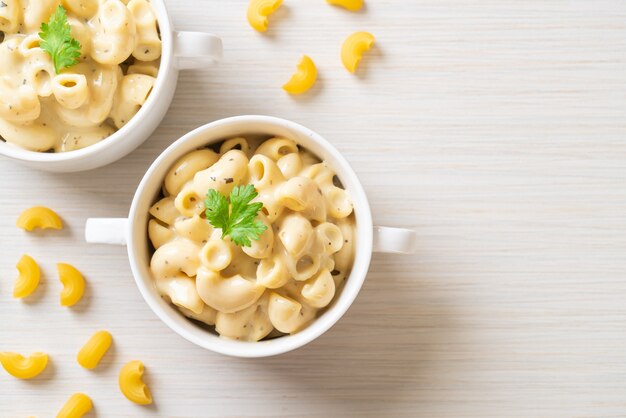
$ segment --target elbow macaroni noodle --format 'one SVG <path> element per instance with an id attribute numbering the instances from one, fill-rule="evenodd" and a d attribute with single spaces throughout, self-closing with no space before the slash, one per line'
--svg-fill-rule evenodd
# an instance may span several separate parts
<path id="1" fill-rule="evenodd" d="M 286 84 L 283 85 L 283 89 L 289 93 L 295 95 L 304 93 L 310 89 L 315 83 L 317 79 L 317 70 L 315 65 L 311 58 L 306 55 L 304 55 L 301 59 L 297 67 L 297 70 Z"/>
<path id="2" fill-rule="evenodd" d="M 101 141 L 125 125 L 144 105 L 156 81 L 161 53 L 161 44 L 155 12 L 148 0 L 3 0 L 0 10 L 0 31 L 4 33 L 4 39 L 0 44 L 0 138 L 11 144 L 33 151 L 44 152 L 62 152 L 80 149 Z M 81 56 L 78 64 L 56 74 L 51 57 L 40 48 L 38 31 L 42 22 L 46 22 L 60 3 L 66 8 L 72 36 L 81 43 Z"/>
<path id="3" fill-rule="evenodd" d="M 256 30 L 260 32 L 265 32 L 268 27 L 268 16 L 276 11 L 282 3 L 282 0 L 250 0 L 250 2 L 247 11 L 247 16 L 249 24 Z"/>
<path id="4" fill-rule="evenodd" d="M 39 267 L 33 258 L 27 255 L 23 255 L 16 266 L 18 270 L 19 274 L 14 286 L 13 297 L 19 299 L 24 298 L 32 294 L 37 288 L 39 284 L 41 275 Z"/>
<path id="5" fill-rule="evenodd" d="M 87 369 L 95 369 L 110 347 L 112 343 L 112 335 L 108 332 L 103 330 L 95 333 L 83 347 L 82 347 L 77 356 L 77 362 L 83 367 Z"/>
<path id="6" fill-rule="evenodd" d="M 348 37 L 343 43 L 341 51 L 341 58 L 344 66 L 350 73 L 355 73 L 358 66 L 362 58 L 363 53 L 371 48 L 375 42 L 375 38 L 371 33 L 365 32 L 355 32 Z"/>
<path id="7" fill-rule="evenodd" d="M 85 281 L 81 273 L 71 265 L 63 263 L 58 263 L 57 268 L 60 280 L 64 287 L 60 295 L 60 305 L 68 307 L 75 305 L 83 296 L 85 287 Z"/>
<path id="8" fill-rule="evenodd" d="M 152 398 L 149 390 L 146 384 L 141 380 L 144 372 L 144 365 L 139 361 L 131 361 L 122 368 L 119 375 L 119 385 L 120 389 L 126 398 L 135 403 L 142 405 L 148 405 L 152 403 Z"/>
<path id="9" fill-rule="evenodd" d="M 363 6 L 363 0 L 326 0 L 328 4 L 339 6 L 351 11 L 359 11 Z"/>
<path id="10" fill-rule="evenodd" d="M 263 142 L 234 138 L 223 142 L 218 152 L 208 149 L 196 150 L 179 159 L 171 168 L 164 179 L 163 194 L 151 207 L 147 233 L 154 249 L 150 265 L 157 290 L 186 316 L 214 327 L 222 337 L 246 341 L 258 341 L 264 338 L 295 333 L 306 327 L 332 302 L 352 268 L 355 240 L 355 222 L 351 199 L 335 179 L 335 174 L 330 167 L 288 138 L 271 138 Z M 238 247 L 229 238 L 221 239 L 221 229 L 212 227 L 204 217 L 204 198 L 210 188 L 226 195 L 237 185 L 253 184 L 258 193 L 256 200 L 264 204 L 256 219 L 269 227 L 250 247 Z"/>
<path id="11" fill-rule="evenodd" d="M 25 357 L 18 353 L 8 352 L 0 352 L 0 362 L 6 371 L 13 376 L 20 379 L 30 379 L 36 377 L 45 370 L 48 362 L 48 355 L 41 352 L 36 352 L 27 357 Z"/>
<path id="12" fill-rule="evenodd" d="M 93 407 L 91 399 L 87 395 L 83 393 L 74 393 L 68 400 L 62 408 L 57 415 L 57 418 L 80 418 L 89 412 Z"/>
<path id="13" fill-rule="evenodd" d="M 25 210 L 19 217 L 16 224 L 18 227 L 28 231 L 38 228 L 45 229 L 55 229 L 60 230 L 63 226 L 61 219 L 54 211 L 46 207 L 37 206 Z"/>

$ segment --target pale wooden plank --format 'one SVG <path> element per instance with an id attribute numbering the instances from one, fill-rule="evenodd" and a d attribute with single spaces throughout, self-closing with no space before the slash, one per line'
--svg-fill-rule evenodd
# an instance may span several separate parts
<path id="1" fill-rule="evenodd" d="M 0 251 L 0 350 L 49 350 L 53 359 L 53 370 L 35 382 L 19 382 L 0 374 L 0 417 L 52 416 L 73 391 L 83 390 L 93 396 L 98 417 L 162 416 L 167 417 L 492 417 L 587 416 L 620 417 L 626 415 L 626 157 L 626 4 L 617 0 L 507 0 L 369 1 L 366 12 L 353 15 L 325 5 L 323 1 L 288 1 L 266 37 L 253 32 L 244 20 L 246 1 L 168 0 L 173 19 L 179 29 L 214 31 L 225 39 L 225 62 L 207 71 L 183 73 L 171 110 L 151 140 L 120 163 L 83 175 L 52 175 L 33 172 L 6 160 L 1 160 Z M 273 114 L 301 122 L 330 139 L 348 158 L 366 186 L 377 223 L 413 227 L 420 233 L 417 256 L 375 256 L 368 279 L 355 305 L 334 329 L 307 347 L 281 357 L 261 360 L 235 360 L 207 352 L 176 337 L 147 309 L 133 283 L 123 249 L 83 245 L 83 220 L 93 216 L 124 216 L 143 172 L 164 147 L 193 127 L 218 118 L 245 113 Z M 117 371 L 126 360 L 144 360 L 157 405 L 147 409 L 129 404 L 117 390 Z M 71 261 L 84 271 L 90 283 L 86 306 L 76 312 L 59 308 L 54 262 Z M 12 226 L 20 211 L 32 204 L 46 204 L 59 210 L 71 227 L 59 235 L 30 237 Z M 15 263 L 24 251 L 40 260 L 46 274 L 38 300 L 28 306 L 10 299 Z M 364 74 L 355 78 L 342 69 L 338 57 L 340 43 L 352 30 L 372 30 L 380 46 L 364 60 Z M 94 330 L 107 327 L 115 336 L 115 349 L 96 373 L 84 371 L 74 361 L 75 352 Z M 313 56 L 320 70 L 321 86 L 310 96 L 294 100 L 280 90 L 303 52 Z"/>

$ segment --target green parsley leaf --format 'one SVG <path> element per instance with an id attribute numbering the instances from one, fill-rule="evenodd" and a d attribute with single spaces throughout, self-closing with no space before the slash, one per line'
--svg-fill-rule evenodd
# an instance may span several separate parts
<path id="1" fill-rule="evenodd" d="M 55 12 L 50 18 L 48 23 L 42 22 L 39 35 L 41 39 L 40 47 L 50 55 L 53 61 L 56 73 L 59 74 L 64 69 L 72 66 L 78 63 L 78 59 L 81 55 L 80 51 L 81 47 L 80 43 L 71 36 L 71 27 L 67 20 L 67 14 L 65 8 L 59 5 Z"/>
<path id="2" fill-rule="evenodd" d="M 222 229 L 223 233 L 225 233 L 229 227 L 229 203 L 227 198 L 223 195 L 215 190 L 212 189 L 208 191 L 205 202 L 206 214 L 207 219 L 213 227 Z"/>
<path id="3" fill-rule="evenodd" d="M 212 189 L 208 191 L 205 201 L 206 215 L 208 221 L 213 227 L 222 229 L 222 240 L 228 235 L 236 245 L 247 247 L 251 246 L 251 240 L 259 240 L 260 236 L 268 227 L 255 218 L 264 205 L 260 202 L 250 203 L 258 194 L 252 184 L 245 186 L 236 186 L 231 192 L 228 199 L 223 195 L 217 191 Z"/>

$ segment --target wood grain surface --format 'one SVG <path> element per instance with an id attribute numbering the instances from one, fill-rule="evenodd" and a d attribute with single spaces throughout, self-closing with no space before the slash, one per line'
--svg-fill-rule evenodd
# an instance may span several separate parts
<path id="1" fill-rule="evenodd" d="M 224 38 L 225 54 L 222 64 L 202 71 L 182 73 L 171 110 L 150 140 L 128 157 L 108 167 L 83 174 L 45 174 L 26 169 L 4 158 L 0 162 L 0 350 L 25 352 L 47 350 L 52 364 L 40 378 L 25 383 L 0 372 L 0 418 L 53 417 L 72 392 L 85 391 L 96 405 L 90 418 L 161 417 L 175 418 L 228 417 L 626 417 L 626 3 L 622 0 L 369 0 L 364 12 L 353 14 L 326 5 L 323 0 L 286 0 L 264 36 L 247 26 L 244 0 L 167 0 L 177 29 L 211 31 Z M 420 240 L 416 256 L 375 256 L 364 289 L 346 316 L 329 332 L 302 349 L 275 358 L 252 360 L 230 358 L 208 352 L 183 340 L 161 323 L 145 304 L 135 286 L 123 248 L 83 244 L 84 221 L 88 217 L 125 215 L 141 175 L 162 149 L 190 129 L 216 119 L 237 114 L 269 114 L 295 120 L 321 133 L 341 150 L 359 174 L 370 198 L 376 224 L 416 228 Z M 124 362 L 142 359 L 156 404 L 147 408 L 131 404 L 118 392 L 117 374 Z M 34 204 L 49 205 L 60 213 L 69 227 L 58 234 L 30 235 L 14 227 L 20 211 Z M 70 262 L 84 272 L 88 281 L 87 297 L 73 310 L 59 307 L 55 262 Z M 357 77 L 343 70 L 338 54 L 342 40 L 354 30 L 369 30 L 378 37 L 376 47 L 365 59 Z M 36 257 L 44 270 L 43 282 L 32 301 L 22 302 L 11 299 L 16 262 L 24 252 Z M 116 342 L 97 371 L 82 370 L 73 359 L 81 345 L 98 329 L 110 329 Z M 316 88 L 304 97 L 292 98 L 280 90 L 304 52 L 316 60 L 321 78 Z"/>

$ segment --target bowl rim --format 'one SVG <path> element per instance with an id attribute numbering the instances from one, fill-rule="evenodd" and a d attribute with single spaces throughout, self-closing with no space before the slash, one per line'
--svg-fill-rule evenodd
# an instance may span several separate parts
<path id="1" fill-rule="evenodd" d="M 107 148 L 114 147 L 125 140 L 128 133 L 136 130 L 146 117 L 159 103 L 158 97 L 170 79 L 174 70 L 173 35 L 172 22 L 166 7 L 164 0 L 149 0 L 155 7 L 161 38 L 162 50 L 158 72 L 155 84 L 146 102 L 127 124 L 106 138 L 94 144 L 81 149 L 64 152 L 40 152 L 28 150 L 4 141 L 0 141 L 0 155 L 26 162 L 46 164 L 85 159 L 100 153 Z"/>
<path id="2" fill-rule="evenodd" d="M 373 242 L 373 223 L 368 198 L 356 174 L 345 158 L 331 143 L 315 132 L 297 123 L 276 117 L 259 115 L 243 115 L 218 120 L 199 127 L 184 135 L 173 143 L 158 156 L 145 173 L 135 193 L 129 213 L 127 229 L 127 250 L 133 276 L 142 296 L 151 309 L 169 328 L 189 341 L 206 349 L 228 356 L 250 358 L 268 357 L 288 352 L 304 346 L 326 332 L 343 317 L 355 300 L 365 280 L 371 261 Z M 146 186 L 165 159 L 177 159 L 183 156 L 185 152 L 175 153 L 186 143 L 201 135 L 226 125 L 244 125 L 253 123 L 260 123 L 285 128 L 305 136 L 332 155 L 341 168 L 342 173 L 336 173 L 341 180 L 349 178 L 352 185 L 350 192 L 355 203 L 356 227 L 358 240 L 353 267 L 342 288 L 340 296 L 335 298 L 331 307 L 304 329 L 294 334 L 257 342 L 247 342 L 226 339 L 202 329 L 181 314 L 179 310 L 155 294 L 152 277 L 144 278 L 140 268 L 133 238 L 133 227 L 138 215 L 138 210 L 147 194 L 151 193 Z M 207 140 L 206 145 L 216 143 L 226 138 Z M 165 303 L 170 309 L 164 308 Z"/>

